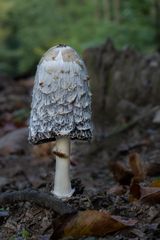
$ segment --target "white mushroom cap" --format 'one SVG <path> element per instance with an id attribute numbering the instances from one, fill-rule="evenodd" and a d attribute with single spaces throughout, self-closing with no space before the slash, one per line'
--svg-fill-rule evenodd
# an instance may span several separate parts
<path id="1" fill-rule="evenodd" d="M 90 140 L 92 136 L 91 109 L 91 94 L 89 89 L 88 74 L 84 62 L 73 48 L 65 45 L 59 45 L 49 49 L 42 58 L 38 66 L 35 78 L 35 82 L 33 90 L 32 105 L 29 128 L 29 141 L 33 144 L 37 144 L 55 140 L 57 136 L 68 136 L 72 139 Z"/>

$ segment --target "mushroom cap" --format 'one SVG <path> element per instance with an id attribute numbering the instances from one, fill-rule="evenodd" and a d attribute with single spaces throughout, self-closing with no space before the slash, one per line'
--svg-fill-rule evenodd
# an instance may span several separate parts
<path id="1" fill-rule="evenodd" d="M 91 107 L 91 94 L 89 88 L 88 75 L 87 70 L 83 61 L 74 49 L 68 46 L 59 44 L 60 45 L 50 48 L 43 56 L 37 68 L 33 90 L 31 112 L 29 126 L 29 141 L 33 144 L 37 144 L 56 140 L 56 137 L 61 136 L 68 136 L 72 139 L 86 140 L 90 140 L 92 136 Z"/>

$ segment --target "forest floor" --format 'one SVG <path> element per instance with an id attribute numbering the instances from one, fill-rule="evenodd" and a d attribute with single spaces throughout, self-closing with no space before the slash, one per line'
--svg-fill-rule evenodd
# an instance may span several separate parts
<path id="1" fill-rule="evenodd" d="M 123 126 L 118 130 L 109 135 L 105 134 L 96 136 L 96 131 L 92 143 L 82 142 L 72 142 L 71 165 L 71 172 L 73 187 L 75 187 L 75 194 L 70 199 L 65 201 L 65 203 L 76 209 L 80 215 L 77 221 L 73 220 L 72 216 L 67 216 L 43 207 L 29 201 L 9 204 L 4 202 L 0 207 L 0 240 L 20 240 L 25 239 L 38 240 L 61 239 L 111 240 L 130 239 L 136 240 L 141 239 L 145 240 L 160 239 L 160 160 L 160 124 L 153 122 L 157 109 L 144 117 L 138 116 L 137 120 L 132 124 L 127 124 Z M 33 147 L 27 143 L 27 120 L 30 106 L 31 92 L 33 84 L 33 79 L 16 81 L 5 79 L 1 79 L 0 86 L 0 159 L 0 198 L 3 193 L 18 191 L 25 189 L 29 190 L 34 189 L 49 193 L 52 188 L 54 176 L 54 165 L 55 161 L 54 157 L 51 153 L 51 148 L 54 143 L 41 145 Z M 108 218 L 106 223 L 104 219 L 105 214 Z M 83 210 L 86 214 L 85 217 L 81 214 Z M 107 129 L 107 131 L 112 133 L 113 129 Z M 86 226 L 84 232 L 80 230 Z M 77 217 L 76 212 L 73 217 Z"/>

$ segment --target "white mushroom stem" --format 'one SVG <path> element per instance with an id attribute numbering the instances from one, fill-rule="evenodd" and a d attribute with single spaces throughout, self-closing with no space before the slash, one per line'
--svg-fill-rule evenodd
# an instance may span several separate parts
<path id="1" fill-rule="evenodd" d="M 66 198 L 71 197 L 74 191 L 75 190 L 71 188 L 70 175 L 69 177 L 70 163 L 70 139 L 67 137 L 59 137 L 56 141 L 56 148 L 53 149 L 54 154 L 55 152 L 56 158 L 56 167 L 55 171 L 54 190 L 51 192 L 59 198 Z"/>

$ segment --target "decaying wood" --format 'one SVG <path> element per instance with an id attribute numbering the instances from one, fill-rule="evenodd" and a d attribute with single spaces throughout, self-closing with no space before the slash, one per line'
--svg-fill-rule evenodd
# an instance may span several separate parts
<path id="1" fill-rule="evenodd" d="M 144 106 L 150 105 L 154 106 L 159 105 L 160 99 L 159 89 L 160 83 L 160 55 L 156 53 L 146 56 L 130 48 L 126 48 L 122 50 L 117 50 L 111 40 L 106 40 L 108 41 L 99 47 L 85 49 L 84 56 L 91 79 L 91 84 L 93 96 L 92 100 L 93 118 L 95 123 L 103 127 L 106 123 L 106 120 L 114 123 L 117 119 L 117 117 L 121 117 L 121 119 L 132 119 L 134 115 L 139 114 Z M 126 112 L 126 107 L 122 104 L 124 101 L 130 103 Z M 131 103 L 135 107 L 131 108 Z"/>
<path id="2" fill-rule="evenodd" d="M 30 202 L 39 205 L 39 206 L 44 208 L 53 210 L 61 215 L 75 213 L 76 211 L 75 209 L 66 203 L 52 195 L 48 193 L 41 192 L 34 190 L 23 190 L 21 191 L 17 191 L 2 193 L 0 193 L 0 206 L 4 206 L 10 204 L 14 204 L 20 202 Z"/>

